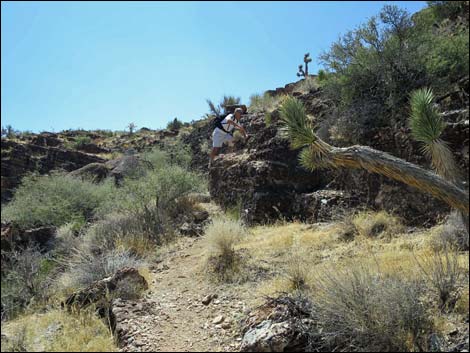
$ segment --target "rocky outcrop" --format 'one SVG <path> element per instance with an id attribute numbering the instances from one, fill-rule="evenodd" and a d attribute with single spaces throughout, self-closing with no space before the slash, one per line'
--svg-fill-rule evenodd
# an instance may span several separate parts
<path id="1" fill-rule="evenodd" d="M 103 158 L 72 150 L 67 150 L 55 147 L 48 147 L 31 144 L 18 143 L 14 141 L 2 139 L 1 142 L 1 196 L 2 202 L 10 199 L 16 186 L 20 183 L 22 177 L 29 172 L 36 172 L 42 174 L 48 173 L 49 171 L 59 169 L 67 171 L 72 171 L 91 163 L 104 162 Z"/>
<path id="2" fill-rule="evenodd" d="M 56 147 L 62 144 L 62 142 L 55 133 L 44 132 L 40 134 L 35 136 L 31 138 L 31 144 L 47 147 Z"/>
<path id="3" fill-rule="evenodd" d="M 288 141 L 282 137 L 278 110 L 270 114 L 270 124 L 266 124 L 266 116 L 262 114 L 249 114 L 244 116 L 241 121 L 252 138 L 245 142 L 242 138 L 237 139 L 233 153 L 225 149 L 215 162 L 209 172 L 209 185 L 212 198 L 226 208 L 238 207 L 244 219 L 250 223 L 261 223 L 280 218 L 296 218 L 314 222 L 326 220 L 336 214 L 347 212 L 353 207 L 360 206 L 364 208 L 383 209 L 403 217 L 409 225 L 432 225 L 449 211 L 448 206 L 430 196 L 405 185 L 386 178 L 359 170 L 324 170 L 308 172 L 299 166 L 297 160 L 297 152 L 290 150 Z M 360 143 L 391 154 L 429 169 L 430 163 L 422 153 L 420 144 L 412 139 L 410 130 L 406 122 L 399 122 L 396 126 L 372 127 L 366 130 L 360 138 Z M 468 109 L 456 109 L 442 114 L 449 123 L 442 137 L 448 142 L 461 169 L 462 177 L 468 180 L 469 154 L 468 149 L 469 137 Z M 296 94 L 320 128 L 319 135 L 329 141 L 328 120 L 333 112 L 330 102 L 325 100 L 320 89 L 313 89 L 309 92 Z M 188 140 L 195 151 L 199 152 L 197 138 L 204 139 L 211 135 L 202 124 Z M 272 95 L 294 93 L 294 88 L 284 89 L 267 93 Z M 200 154 L 193 162 L 207 165 L 207 155 L 202 160 Z"/>
<path id="4" fill-rule="evenodd" d="M 109 298 L 113 296 L 117 298 L 131 299 L 129 298 L 125 298 L 132 294 L 137 293 L 148 289 L 148 284 L 144 277 L 134 268 L 126 267 L 119 270 L 112 276 L 95 282 L 87 287 L 72 294 L 61 305 L 69 310 L 73 308 L 79 309 L 84 308 L 91 304 L 98 303 L 99 307 L 107 308 Z"/>
<path id="5" fill-rule="evenodd" d="M 52 226 L 45 226 L 28 229 L 22 229 L 10 223 L 1 223 L 1 250 L 6 252 L 19 248 L 23 248 L 29 245 L 38 246 L 43 249 L 49 248 L 55 238 L 56 232 L 56 228 Z"/>
<path id="6" fill-rule="evenodd" d="M 291 149 L 287 140 L 281 136 L 278 128 L 276 115 L 273 114 L 271 126 L 266 126 L 264 114 L 243 116 L 242 121 L 251 137 L 248 141 L 238 140 L 235 144 L 235 153 L 226 153 L 216 158 L 209 172 L 209 186 L 211 197 L 217 202 L 227 208 L 234 207 L 242 208 L 242 217 L 250 223 L 261 223 L 282 217 L 291 217 L 295 215 L 292 205 L 298 193 L 308 193 L 317 190 L 324 184 L 320 173 L 307 171 L 299 166 L 298 159 L 298 152 Z"/>
<path id="7" fill-rule="evenodd" d="M 96 154 L 105 153 L 109 153 L 110 151 L 109 149 L 101 147 L 96 144 L 92 143 L 83 143 L 85 144 L 81 144 L 76 148 L 80 151 L 82 151 L 86 153 Z"/>

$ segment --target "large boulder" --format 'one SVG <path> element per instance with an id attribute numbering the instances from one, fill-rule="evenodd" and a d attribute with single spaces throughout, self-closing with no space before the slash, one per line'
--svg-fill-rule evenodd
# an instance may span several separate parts
<path id="1" fill-rule="evenodd" d="M 133 154 L 129 154 L 106 162 L 105 165 L 110 171 L 109 176 L 113 177 L 118 185 L 124 177 L 141 173 L 145 167 L 150 168 L 154 167 L 140 157 L 140 156 Z"/>
<path id="2" fill-rule="evenodd" d="M 308 351 L 308 346 L 309 342 L 308 337 L 309 330 L 313 330 L 312 309 L 311 305 L 307 300 L 300 298 L 293 298 L 286 296 L 281 296 L 277 298 L 270 298 L 262 305 L 249 313 L 248 317 L 242 321 L 242 328 L 243 336 L 240 349 L 243 352 L 303 352 Z"/>
<path id="3" fill-rule="evenodd" d="M 83 167 L 73 171 L 69 173 L 70 176 L 77 177 L 82 179 L 91 180 L 95 182 L 99 182 L 106 178 L 109 175 L 110 171 L 105 163 L 91 163 Z"/>

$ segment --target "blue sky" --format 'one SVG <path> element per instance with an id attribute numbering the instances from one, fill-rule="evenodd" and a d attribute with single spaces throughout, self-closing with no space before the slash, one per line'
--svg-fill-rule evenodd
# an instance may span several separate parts
<path id="1" fill-rule="evenodd" d="M 311 52 L 313 72 L 318 70 L 318 55 L 342 34 L 362 23 L 379 12 L 384 4 L 393 3 L 413 13 L 426 6 L 425 2 L 238 2 L 15 2 L 1 1 L 1 113 L 2 125 L 11 125 L 16 129 L 38 131 L 58 131 L 71 128 L 123 130 L 129 122 L 134 122 L 138 127 L 161 128 L 175 116 L 184 121 L 198 120 L 207 110 L 206 97 L 217 101 L 225 94 L 239 95 L 246 104 L 251 94 L 282 86 L 297 79 L 296 72 L 305 52 Z"/>

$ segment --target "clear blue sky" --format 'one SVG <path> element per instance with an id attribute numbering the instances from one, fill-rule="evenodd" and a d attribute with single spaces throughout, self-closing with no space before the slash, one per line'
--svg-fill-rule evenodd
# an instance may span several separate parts
<path id="1" fill-rule="evenodd" d="M 311 52 L 314 73 L 318 70 L 317 56 L 342 34 L 377 14 L 385 3 L 394 3 L 412 13 L 426 6 L 425 2 L 238 2 L 15 2 L 1 1 L 1 111 L 2 125 L 12 125 L 15 129 L 38 131 L 58 131 L 71 128 L 123 130 L 130 121 L 139 127 L 160 128 L 175 116 L 186 122 L 200 118 L 207 110 L 205 99 L 210 98 L 217 101 L 225 94 L 238 95 L 247 103 L 251 94 L 282 86 L 297 79 L 296 72 L 305 52 Z"/>

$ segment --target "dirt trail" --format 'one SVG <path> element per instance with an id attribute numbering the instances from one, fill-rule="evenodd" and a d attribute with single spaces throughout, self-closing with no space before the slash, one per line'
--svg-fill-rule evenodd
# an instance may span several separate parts
<path id="1" fill-rule="evenodd" d="M 205 247 L 203 237 L 194 239 L 188 238 L 183 238 L 162 256 L 162 261 L 154 266 L 151 270 L 153 279 L 149 293 L 146 298 L 152 305 L 152 310 L 143 315 L 130 318 L 131 326 L 135 328 L 135 332 L 131 335 L 122 351 L 238 351 L 241 339 L 238 333 L 238 322 L 248 305 L 250 291 L 228 285 L 216 285 L 208 280 L 203 268 Z M 214 294 L 218 296 L 207 305 L 201 303 L 205 297 Z M 219 323 L 215 319 L 223 317 L 223 321 Z"/>

